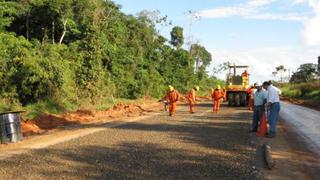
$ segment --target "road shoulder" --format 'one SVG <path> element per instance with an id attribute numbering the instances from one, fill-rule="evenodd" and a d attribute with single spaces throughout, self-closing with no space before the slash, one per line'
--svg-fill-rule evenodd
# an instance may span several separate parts
<path id="1" fill-rule="evenodd" d="M 312 151 L 307 148 L 306 144 L 298 138 L 296 137 L 300 136 L 293 131 L 295 130 L 284 122 L 285 121 L 280 120 L 278 127 L 278 133 L 277 137 L 272 139 L 264 138 L 256 138 L 258 143 L 257 146 L 257 165 L 263 175 L 266 179 L 301 179 L 306 180 L 311 179 L 317 179 L 320 175 L 320 162 L 318 157 Z M 262 156 L 263 156 L 262 148 L 261 147 L 265 144 L 270 145 L 272 150 L 272 156 L 276 163 L 275 167 L 271 170 L 268 169 Z"/>
<path id="2" fill-rule="evenodd" d="M 143 116 L 132 118 L 126 118 L 115 120 L 101 121 L 95 124 L 83 125 L 69 126 L 61 127 L 58 129 L 53 130 L 41 135 L 27 137 L 23 141 L 13 144 L 4 145 L 0 145 L 0 160 L 6 159 L 15 155 L 23 154 L 36 149 L 42 149 L 54 145 L 82 137 L 98 132 L 105 130 L 107 128 L 119 126 L 131 122 L 140 121 L 155 115 L 157 115 L 160 113 L 148 113 Z"/>

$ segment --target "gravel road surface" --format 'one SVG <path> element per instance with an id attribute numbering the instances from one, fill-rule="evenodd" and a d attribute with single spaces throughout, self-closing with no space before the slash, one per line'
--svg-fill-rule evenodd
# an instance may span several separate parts
<path id="1" fill-rule="evenodd" d="M 223 107 L 221 112 L 217 114 L 211 112 L 211 104 L 199 104 L 196 114 L 189 114 L 186 107 L 181 108 L 176 117 L 168 117 L 166 113 L 143 120 L 114 127 L 106 127 L 104 131 L 88 135 L 77 139 L 62 143 L 40 150 L 36 150 L 0 161 L 0 179 L 262 179 L 254 167 L 256 151 L 252 144 L 248 131 L 250 127 L 250 113 L 244 108 L 233 108 Z"/>

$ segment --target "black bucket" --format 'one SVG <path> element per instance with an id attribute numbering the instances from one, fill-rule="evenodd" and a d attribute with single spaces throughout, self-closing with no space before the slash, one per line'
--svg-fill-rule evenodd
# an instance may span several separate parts
<path id="1" fill-rule="evenodd" d="M 20 115 L 21 111 L 17 112 L 10 112 L 0 113 L 0 139 L 2 144 L 5 143 L 14 143 L 19 141 L 23 139 L 20 121 Z"/>

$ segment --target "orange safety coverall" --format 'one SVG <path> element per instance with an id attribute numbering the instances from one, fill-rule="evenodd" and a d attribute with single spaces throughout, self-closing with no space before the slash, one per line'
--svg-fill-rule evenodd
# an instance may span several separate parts
<path id="1" fill-rule="evenodd" d="M 247 108 L 251 111 L 253 111 L 254 101 L 254 88 L 250 88 L 248 91 L 249 97 L 249 108 Z"/>
<path id="2" fill-rule="evenodd" d="M 171 91 L 168 91 L 167 96 L 166 94 L 165 98 L 169 103 L 169 115 L 172 116 L 175 114 L 176 110 L 176 103 L 180 98 L 180 94 L 175 90 Z"/>
<path id="3" fill-rule="evenodd" d="M 214 112 L 218 112 L 220 108 L 220 102 L 222 101 L 220 101 L 223 97 L 224 99 L 224 92 L 222 90 L 216 89 L 215 89 L 212 94 L 212 98 L 214 102 L 213 110 Z"/>
<path id="4" fill-rule="evenodd" d="M 190 113 L 195 113 L 196 96 L 196 92 L 193 88 L 188 94 L 187 98 L 189 103 L 190 111 L 189 109 Z"/>

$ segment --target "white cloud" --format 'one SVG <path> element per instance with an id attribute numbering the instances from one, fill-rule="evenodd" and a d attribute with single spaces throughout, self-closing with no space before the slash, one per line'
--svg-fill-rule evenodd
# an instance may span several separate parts
<path id="1" fill-rule="evenodd" d="M 291 73 L 295 71 L 301 64 L 308 63 L 317 63 L 317 59 L 319 51 L 315 48 L 301 49 L 279 48 L 258 48 L 260 49 L 240 50 L 213 50 L 212 52 L 214 59 L 214 63 L 210 65 L 209 71 L 211 71 L 213 67 L 217 65 L 227 61 L 241 65 L 249 65 L 250 69 L 249 70 L 251 74 L 251 83 L 258 81 L 263 81 L 267 80 L 274 79 L 272 72 L 275 71 L 275 68 L 280 65 L 284 65 Z M 226 75 L 226 72 L 217 75 L 220 79 L 225 79 Z M 286 76 L 289 76 L 289 71 L 287 71 Z"/>
<path id="2" fill-rule="evenodd" d="M 311 46 L 315 46 L 320 45 L 320 0 L 309 0 L 309 6 L 312 8 L 315 15 L 315 16 L 304 21 L 304 28 L 302 32 L 302 34 L 306 44 Z"/>
<path id="3" fill-rule="evenodd" d="M 291 21 L 304 21 L 308 19 L 308 16 L 296 13 L 281 14 L 269 13 L 263 13 L 259 14 L 255 14 L 245 18 L 253 19 L 257 19 L 274 20 Z"/>
<path id="4" fill-rule="evenodd" d="M 293 21 L 303 21 L 307 19 L 307 18 L 308 17 L 303 14 L 299 13 L 277 13 L 279 14 L 264 12 L 266 6 L 267 6 L 271 4 L 276 0 L 250 0 L 245 3 L 236 6 L 232 6 L 215 8 L 210 9 L 201 11 L 198 13 L 201 17 L 206 18 L 223 18 L 237 16 L 247 19 L 257 19 L 272 20 Z M 302 3 L 301 0 L 299 0 L 299 2 L 297 0 L 293 3 Z"/>
<path id="5" fill-rule="evenodd" d="M 306 2 L 306 0 L 293 0 L 293 4 L 295 5 L 300 4 L 302 4 Z"/>

